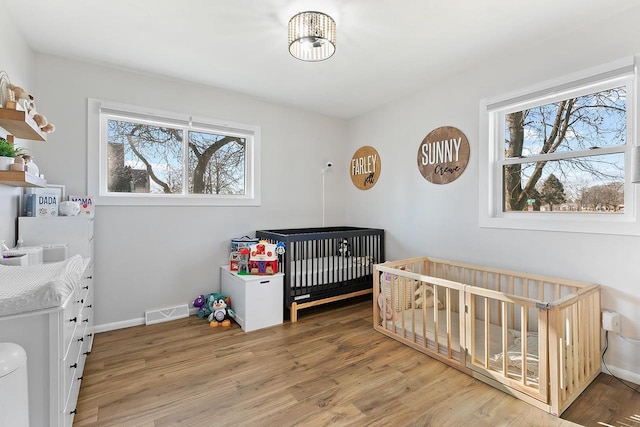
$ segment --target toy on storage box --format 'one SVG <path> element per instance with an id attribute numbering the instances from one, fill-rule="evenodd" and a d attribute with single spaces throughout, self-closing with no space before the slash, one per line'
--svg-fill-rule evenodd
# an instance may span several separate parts
<path id="1" fill-rule="evenodd" d="M 231 252 L 229 259 L 229 270 L 233 272 L 238 272 L 238 271 L 240 267 L 241 259 L 241 255 L 239 252 L 233 251 L 235 252 Z"/>
<path id="2" fill-rule="evenodd" d="M 248 248 L 252 245 L 259 243 L 259 238 L 253 238 L 246 236 L 239 238 L 235 238 L 231 239 L 231 252 L 239 252 L 243 248 Z"/>
<path id="3" fill-rule="evenodd" d="M 276 244 L 268 243 L 263 241 L 250 247 L 249 270 L 250 274 L 263 275 L 270 275 L 278 272 L 278 257 L 277 246 Z"/>
<path id="4" fill-rule="evenodd" d="M 255 238 L 251 238 L 247 236 L 242 236 L 244 237 L 231 239 L 231 251 L 229 261 L 229 267 L 230 271 L 240 274 L 248 274 L 249 249 L 251 245 L 259 243 L 259 239 Z"/>
<path id="5" fill-rule="evenodd" d="M 249 260 L 250 250 L 245 247 L 238 251 L 230 253 L 230 263 L 229 268 L 231 272 L 235 272 L 240 275 L 249 275 Z"/>

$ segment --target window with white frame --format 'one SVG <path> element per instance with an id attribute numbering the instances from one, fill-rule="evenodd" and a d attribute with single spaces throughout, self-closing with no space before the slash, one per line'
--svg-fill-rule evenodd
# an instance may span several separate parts
<path id="1" fill-rule="evenodd" d="M 637 234 L 636 205 L 637 190 L 630 181 L 631 152 L 635 142 L 634 113 L 635 83 L 633 61 L 623 61 L 618 63 L 546 84 L 517 94 L 481 102 L 481 188 L 480 225 L 490 227 L 629 234 Z"/>
<path id="2" fill-rule="evenodd" d="M 225 123 L 219 121 L 145 109 L 96 100 L 89 100 L 89 155 L 94 171 L 89 173 L 89 188 L 97 194 L 97 204 L 168 204 L 225 205 L 259 205 L 259 128 L 254 126 Z M 92 137 L 98 139 L 91 144 Z"/>

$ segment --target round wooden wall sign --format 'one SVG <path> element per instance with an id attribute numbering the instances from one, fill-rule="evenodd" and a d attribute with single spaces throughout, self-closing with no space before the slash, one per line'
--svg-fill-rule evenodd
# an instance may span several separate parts
<path id="1" fill-rule="evenodd" d="M 469 161 L 470 149 L 468 141 L 465 135 L 457 128 L 448 126 L 444 126 L 433 130 L 425 137 L 419 147 L 417 157 L 417 163 L 419 171 L 426 180 L 435 184 L 447 184 L 457 179 L 464 171 Z"/>
<path id="2" fill-rule="evenodd" d="M 371 188 L 376 184 L 380 174 L 381 166 L 381 162 L 379 154 L 373 147 L 367 146 L 362 146 L 354 154 L 351 160 L 350 167 L 350 174 L 353 184 L 358 188 L 362 190 L 367 190 Z"/>

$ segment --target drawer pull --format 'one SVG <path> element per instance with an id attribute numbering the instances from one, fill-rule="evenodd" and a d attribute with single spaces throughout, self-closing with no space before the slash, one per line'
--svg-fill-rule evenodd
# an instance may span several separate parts
<path id="1" fill-rule="evenodd" d="M 89 319 L 84 319 L 83 322 L 89 322 Z"/>
<path id="2" fill-rule="evenodd" d="M 86 351 L 88 352 L 84 352 L 83 355 L 88 356 L 90 353 L 90 351 Z"/>
<path id="3" fill-rule="evenodd" d="M 72 364 L 74 365 L 70 365 L 70 368 L 73 369 L 77 368 L 77 363 Z"/>
<path id="4" fill-rule="evenodd" d="M 77 317 L 75 317 L 69 320 L 71 322 L 77 322 Z"/>
<path id="5" fill-rule="evenodd" d="M 270 280 L 265 280 L 267 281 L 261 281 L 260 284 L 265 284 L 270 283 Z"/>
<path id="6" fill-rule="evenodd" d="M 87 289 L 88 291 L 89 287 L 87 284 L 87 286 L 83 286 L 82 289 Z"/>
<path id="7" fill-rule="evenodd" d="M 84 340 L 84 338 L 82 337 L 80 338 L 78 338 L 77 341 L 79 342 L 83 342 Z"/>
<path id="8" fill-rule="evenodd" d="M 83 376 L 79 377 L 78 376 L 77 380 L 80 381 L 83 379 Z"/>
<path id="9" fill-rule="evenodd" d="M 93 335 L 93 333 L 90 333 L 85 336 L 87 337 L 92 337 Z"/>
<path id="10" fill-rule="evenodd" d="M 82 304 L 83 302 L 84 304 L 84 299 L 82 299 L 75 302 Z"/>
<path id="11" fill-rule="evenodd" d="M 72 415 L 76 414 L 76 409 L 75 409 L 71 411 L 70 410 L 69 414 Z"/>
<path id="12" fill-rule="evenodd" d="M 93 279 L 93 277 L 91 276 L 87 276 L 86 279 Z"/>
<path id="13" fill-rule="evenodd" d="M 88 305 L 87 308 L 92 308 L 92 304 L 90 305 Z"/>

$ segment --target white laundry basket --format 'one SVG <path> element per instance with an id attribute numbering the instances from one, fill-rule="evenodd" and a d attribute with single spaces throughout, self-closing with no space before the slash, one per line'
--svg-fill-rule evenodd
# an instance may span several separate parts
<path id="1" fill-rule="evenodd" d="M 25 350 L 20 346 L 14 343 L 0 343 L 0 427 L 29 427 L 29 421 L 28 388 L 27 377 L 27 358 Z"/>

